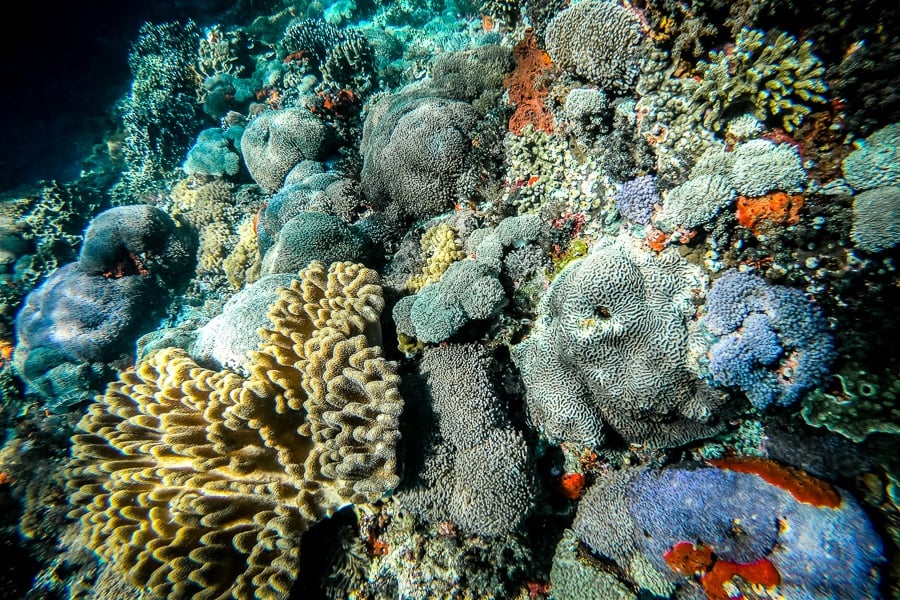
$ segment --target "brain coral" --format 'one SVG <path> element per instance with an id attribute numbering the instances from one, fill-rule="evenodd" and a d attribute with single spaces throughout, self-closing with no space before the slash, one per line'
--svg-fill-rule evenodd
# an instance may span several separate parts
<path id="1" fill-rule="evenodd" d="M 536 424 L 553 442 L 568 441 L 592 445 L 604 440 L 604 423 L 628 442 L 657 447 L 677 445 L 716 431 L 716 412 L 724 400 L 696 377 L 688 359 L 688 347 L 694 336 L 688 325 L 694 314 L 693 289 L 703 283 L 694 269 L 676 254 L 664 253 L 656 257 L 635 248 L 627 239 L 607 239 L 600 242 L 587 257 L 569 264 L 553 282 L 538 308 L 539 315 L 529 337 L 513 349 L 513 357 L 525 380 L 529 413 Z"/>
<path id="2" fill-rule="evenodd" d="M 268 192 L 274 192 L 281 188 L 288 173 L 299 163 L 304 160 L 319 160 L 324 157 L 329 145 L 330 133 L 325 123 L 303 108 L 290 108 L 282 110 L 264 112 L 252 121 L 245 129 L 240 141 L 241 154 L 253 179 Z"/>
<path id="3" fill-rule="evenodd" d="M 709 350 L 709 368 L 716 384 L 741 388 L 753 405 L 761 410 L 773 403 L 783 406 L 793 404 L 809 389 L 815 386 L 827 373 L 834 354 L 834 346 L 827 322 L 821 311 L 798 290 L 769 284 L 759 276 L 730 270 L 715 282 L 707 298 L 706 314 L 700 323 L 717 338 Z"/>
<path id="4" fill-rule="evenodd" d="M 82 523 L 85 543 L 121 570 L 129 582 L 161 598 L 287 598 L 299 565 L 299 537 L 309 525 L 349 502 L 374 501 L 397 484 L 395 452 L 401 403 L 395 366 L 381 358 L 379 316 L 384 303 L 377 273 L 358 265 L 337 262 L 328 268 L 313 262 L 270 308 L 271 328 L 262 332 L 263 342 L 252 356 L 251 377 L 202 368 L 180 349 L 160 349 L 120 376 L 89 410 L 79 426 L 82 432 L 73 437 L 73 456 L 69 471 L 70 498 Z"/>
<path id="5" fill-rule="evenodd" d="M 410 98 L 400 94 L 383 98 L 370 111 L 365 121 L 360 149 L 363 159 L 361 178 L 361 191 L 377 210 L 384 210 L 401 219 L 408 216 L 419 218 L 433 216 L 451 208 L 459 195 L 474 183 L 467 171 L 467 158 L 472 147 L 471 132 L 480 118 L 476 110 L 466 103 L 434 97 Z"/>
<path id="6" fill-rule="evenodd" d="M 643 38 L 640 21 L 637 15 L 613 2 L 605 0 L 586 0 L 561 11 L 547 26 L 545 35 L 547 51 L 554 63 L 571 74 L 580 76 L 610 92 L 625 94 L 631 90 L 637 78 L 642 51 Z"/>
<path id="7" fill-rule="evenodd" d="M 749 583 L 763 584 L 784 597 L 805 599 L 830 598 L 878 598 L 878 563 L 883 562 L 881 542 L 865 513 L 849 494 L 795 469 L 762 459 L 737 458 L 714 461 L 716 467 L 679 468 L 618 474 L 608 485 L 593 486 L 581 501 L 573 527 L 577 535 L 597 552 L 619 563 L 641 587 L 645 587 L 632 566 L 639 555 L 649 561 L 655 571 L 677 585 L 703 593 L 708 599 L 735 597 L 724 591 L 736 574 Z"/>

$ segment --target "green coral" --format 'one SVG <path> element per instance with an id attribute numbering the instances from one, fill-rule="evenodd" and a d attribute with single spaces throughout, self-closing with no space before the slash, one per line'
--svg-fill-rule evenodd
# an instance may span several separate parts
<path id="1" fill-rule="evenodd" d="M 727 121 L 727 117 L 737 111 L 750 110 L 760 121 L 765 121 L 771 116 L 780 116 L 782 128 L 791 133 L 812 110 L 808 104 L 827 102 L 824 94 L 828 89 L 824 79 L 825 68 L 821 60 L 812 52 L 812 41 L 798 42 L 796 38 L 784 32 L 778 34 L 774 40 L 768 41 L 764 31 L 742 28 L 733 46 L 725 50 L 710 52 L 709 61 L 700 61 L 697 67 L 702 80 L 691 98 L 700 108 L 703 125 L 719 131 Z"/>
<path id="2" fill-rule="evenodd" d="M 818 389 L 804 398 L 801 414 L 806 423 L 815 427 L 823 427 L 859 443 L 872 433 L 900 434 L 900 383 L 896 365 L 880 373 L 870 373 L 856 365 L 850 364 L 833 377 L 837 384 L 828 389 Z"/>

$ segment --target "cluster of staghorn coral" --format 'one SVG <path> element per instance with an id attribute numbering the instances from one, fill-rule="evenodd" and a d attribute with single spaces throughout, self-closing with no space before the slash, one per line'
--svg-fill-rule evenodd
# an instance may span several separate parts
<path id="1" fill-rule="evenodd" d="M 300 537 L 307 527 L 348 503 L 373 502 L 398 484 L 395 454 L 402 403 L 395 366 L 381 356 L 380 314 L 384 303 L 377 273 L 360 265 L 336 262 L 329 268 L 314 261 L 268 310 L 272 328 L 260 330 L 263 340 L 253 356 L 250 378 L 200 367 L 184 350 L 170 348 L 157 351 L 120 376 L 95 403 L 79 425 L 83 432 L 75 436 L 69 479 L 71 500 L 82 523 L 86 544 L 124 572 L 127 581 L 161 598 L 287 598 L 299 567 Z"/>

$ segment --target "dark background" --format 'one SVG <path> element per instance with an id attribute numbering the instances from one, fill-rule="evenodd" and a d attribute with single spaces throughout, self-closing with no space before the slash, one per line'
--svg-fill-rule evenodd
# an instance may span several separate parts
<path id="1" fill-rule="evenodd" d="M 0 39 L 0 121 L 0 192 L 42 179 L 69 180 L 78 176 L 81 168 L 80 159 L 89 154 L 93 145 L 103 142 L 103 133 L 112 122 L 110 108 L 131 87 L 127 59 L 130 46 L 144 21 L 161 22 L 193 18 L 201 27 L 219 22 L 222 17 L 234 18 L 239 11 L 245 18 L 254 11 L 272 8 L 271 3 L 248 0 L 163 0 L 154 2 L 142 0 L 94 0 L 90 2 L 65 2 L 58 0 L 32 0 L 17 4 L 18 14 L 8 13 Z"/>

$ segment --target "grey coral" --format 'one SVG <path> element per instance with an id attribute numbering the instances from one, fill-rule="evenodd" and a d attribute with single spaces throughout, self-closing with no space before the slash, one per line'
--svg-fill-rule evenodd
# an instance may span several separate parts
<path id="1" fill-rule="evenodd" d="M 475 182 L 473 175 L 467 173 L 467 158 L 472 147 L 471 133 L 479 119 L 478 112 L 467 103 L 435 97 L 412 97 L 396 95 L 384 98 L 371 109 L 365 121 L 360 148 L 363 159 L 361 175 L 361 191 L 375 209 L 387 211 L 390 216 L 400 219 L 410 216 L 420 218 L 433 216 L 451 208 L 458 197 Z"/>
<path id="2" fill-rule="evenodd" d="M 503 404 L 494 390 L 492 379 L 493 360 L 483 348 L 475 344 L 450 344 L 425 350 L 420 370 L 425 379 L 436 426 L 425 450 L 426 460 L 420 472 L 412 474 L 415 482 L 396 492 L 401 504 L 412 512 L 432 522 L 451 520 L 465 532 L 488 536 L 503 535 L 514 530 L 528 514 L 534 502 L 535 484 L 528 448 L 522 435 L 512 426 Z"/>
<path id="3" fill-rule="evenodd" d="M 693 287 L 703 285 L 698 272 L 677 254 L 665 252 L 656 257 L 635 247 L 630 240 L 617 238 L 601 240 L 586 258 L 569 264 L 555 279 L 538 307 L 538 317 L 529 337 L 513 348 L 513 357 L 526 386 L 528 411 L 534 424 L 554 443 L 569 441 L 593 446 L 606 440 L 606 424 L 627 442 L 652 447 L 676 446 L 713 433 L 719 428 L 717 416 L 725 398 L 711 390 L 697 375 L 697 368 L 689 358 L 688 347 L 696 342 L 696 329 L 688 326 L 694 315 Z"/>
<path id="4" fill-rule="evenodd" d="M 246 127 L 240 142 L 241 150 L 247 168 L 254 180 L 268 192 L 275 192 L 284 185 L 286 176 L 297 164 L 304 160 L 320 160 L 325 156 L 330 140 L 330 133 L 326 125 L 306 109 L 298 108 L 291 108 L 283 110 L 263 112 Z"/>
<path id="5" fill-rule="evenodd" d="M 548 25 L 545 36 L 547 51 L 554 63 L 571 74 L 582 77 L 610 92 L 626 94 L 633 88 L 639 69 L 639 62 L 643 55 L 643 36 L 639 19 L 636 14 L 612 2 L 604 0 L 588 0 L 574 5 L 558 14 Z"/>

